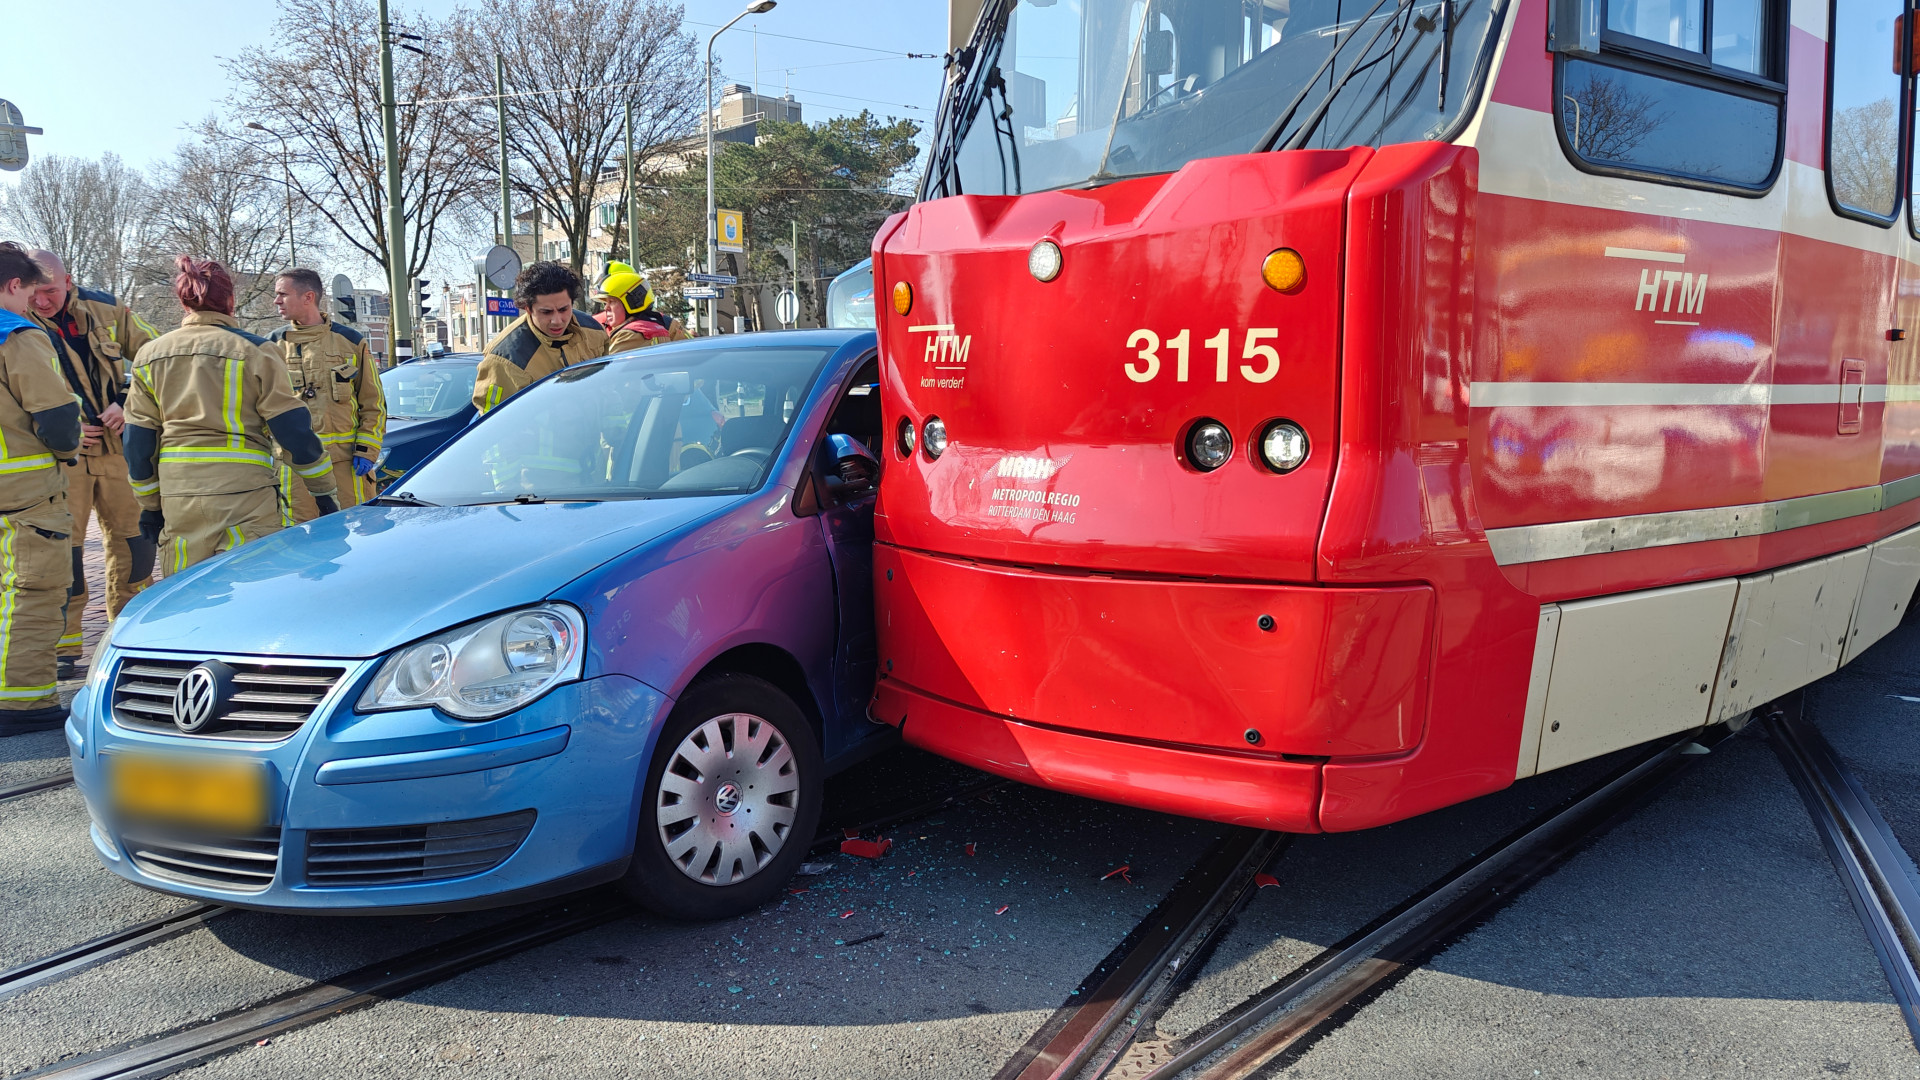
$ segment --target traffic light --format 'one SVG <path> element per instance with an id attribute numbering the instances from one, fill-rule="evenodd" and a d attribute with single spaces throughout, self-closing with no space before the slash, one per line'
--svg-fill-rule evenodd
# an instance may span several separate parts
<path id="1" fill-rule="evenodd" d="M 337 320 L 349 324 L 357 323 L 357 314 L 355 298 L 350 295 L 334 297 L 335 312 Z"/>
<path id="2" fill-rule="evenodd" d="M 414 283 L 416 294 L 416 309 L 424 315 L 432 295 L 431 290 L 427 288 L 431 282 L 426 279 L 415 279 Z"/>

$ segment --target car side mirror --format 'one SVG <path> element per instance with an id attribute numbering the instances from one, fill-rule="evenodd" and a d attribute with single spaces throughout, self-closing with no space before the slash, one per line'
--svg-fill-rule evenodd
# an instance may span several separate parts
<path id="1" fill-rule="evenodd" d="M 824 494 L 829 502 L 838 505 L 849 504 L 872 495 L 877 489 L 880 473 L 880 462 L 864 443 L 848 434 L 831 434 L 822 445 L 822 467 L 820 474 Z"/>

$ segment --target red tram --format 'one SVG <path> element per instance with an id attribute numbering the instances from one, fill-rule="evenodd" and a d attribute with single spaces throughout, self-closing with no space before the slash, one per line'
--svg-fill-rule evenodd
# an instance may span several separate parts
<path id="1" fill-rule="evenodd" d="M 921 201 L 884 227 L 873 245 L 890 458 L 877 516 L 882 675 L 872 713 L 916 745 L 1028 783 L 1186 815 L 1290 831 L 1352 830 L 1392 822 L 1654 737 L 1729 719 L 1838 668 L 1898 623 L 1920 577 L 1920 226 L 1912 211 L 1913 11 L 1882 0 L 953 0 L 957 41 Z"/>

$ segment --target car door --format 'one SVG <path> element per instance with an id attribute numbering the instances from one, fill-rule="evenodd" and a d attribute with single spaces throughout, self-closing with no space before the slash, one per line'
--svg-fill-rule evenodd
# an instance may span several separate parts
<path id="1" fill-rule="evenodd" d="M 810 502 L 826 538 L 834 575 L 838 626 L 834 663 L 834 696 L 843 748 L 865 734 L 865 711 L 877 675 L 877 646 L 874 618 L 873 568 L 874 508 L 877 495 L 881 418 L 878 385 L 878 357 L 865 360 L 840 392 L 840 397 L 812 453 L 808 490 L 799 499 L 803 511 Z M 840 474 L 836 446 L 845 447 L 847 438 L 856 441 L 870 452 L 875 472 L 870 486 L 850 485 Z"/>

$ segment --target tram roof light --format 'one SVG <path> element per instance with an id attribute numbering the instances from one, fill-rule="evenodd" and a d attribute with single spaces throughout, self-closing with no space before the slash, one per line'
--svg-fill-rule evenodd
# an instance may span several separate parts
<path id="1" fill-rule="evenodd" d="M 1279 248 L 1268 254 L 1262 264 L 1261 272 L 1264 282 L 1270 287 L 1282 293 L 1296 292 L 1305 284 L 1306 272 L 1303 258 L 1298 252 L 1290 248 Z"/>

